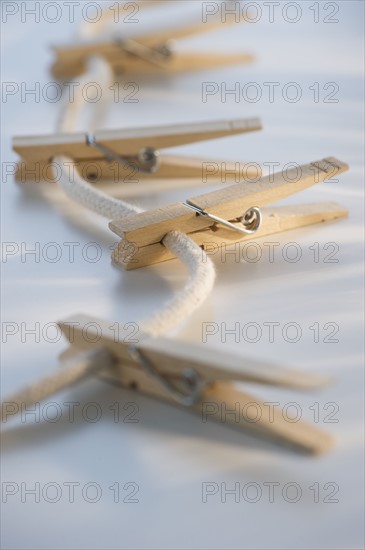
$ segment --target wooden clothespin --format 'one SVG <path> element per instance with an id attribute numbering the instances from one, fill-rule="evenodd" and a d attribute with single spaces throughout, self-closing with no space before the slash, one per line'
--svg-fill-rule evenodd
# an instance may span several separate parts
<path id="1" fill-rule="evenodd" d="M 328 384 L 329 380 L 317 374 L 295 371 L 205 348 L 202 344 L 189 344 L 161 337 L 153 338 L 137 330 L 132 338 L 130 329 L 120 329 L 116 338 L 115 325 L 79 314 L 58 324 L 71 345 L 62 357 L 71 362 L 56 374 L 46 378 L 8 399 L 2 406 L 2 416 L 3 420 L 30 405 L 70 386 L 86 376 L 95 375 L 129 389 L 181 406 L 199 414 L 203 422 L 213 420 L 245 430 L 312 453 L 326 452 L 332 445 L 332 438 L 317 427 L 302 420 L 294 423 L 277 407 L 273 416 L 270 407 L 259 399 L 236 388 L 233 382 L 249 382 L 305 390 L 319 389 Z"/>
<path id="2" fill-rule="evenodd" d="M 211 161 L 195 158 L 161 154 L 160 149 L 173 147 L 261 130 L 261 124 L 258 118 L 196 123 L 161 126 L 157 127 L 99 131 L 94 134 L 75 133 L 71 134 L 57 134 L 41 136 L 15 137 L 13 141 L 13 149 L 23 158 L 17 167 L 16 178 L 20 181 L 54 181 L 57 176 L 57 166 L 51 160 L 57 155 L 64 155 L 74 160 L 74 165 L 81 175 L 90 183 L 101 180 L 128 181 L 135 182 L 142 178 L 201 178 L 205 175 L 207 180 L 224 177 L 241 179 L 243 174 L 248 178 L 257 175 L 257 164 L 255 168 L 238 163 L 227 163 L 220 161 Z"/>
<path id="3" fill-rule="evenodd" d="M 135 73 L 144 75 L 148 73 L 163 72 L 176 73 L 190 71 L 197 71 L 222 66 L 252 62 L 254 58 L 251 54 L 238 53 L 204 52 L 177 52 L 174 48 L 174 41 L 216 29 L 225 25 L 239 22 L 236 17 L 229 17 L 226 21 L 222 22 L 221 10 L 217 10 L 217 12 L 198 22 L 182 27 L 173 27 L 163 31 L 138 35 L 132 39 L 125 36 L 124 32 L 120 32 L 111 38 L 97 41 L 85 41 L 71 46 L 55 47 L 56 60 L 51 69 L 53 76 L 58 79 L 73 78 L 85 72 L 88 60 L 94 56 L 103 56 L 110 64 L 116 73 L 121 72 Z M 139 9 L 149 5 L 153 6 L 161 2 L 138 3 Z M 241 13 L 240 20 L 244 23 L 245 17 Z"/>
<path id="4" fill-rule="evenodd" d="M 196 197 L 190 198 L 184 203 L 176 203 L 153 210 L 130 216 L 122 220 L 114 220 L 108 226 L 122 239 L 113 253 L 113 261 L 126 269 L 134 269 L 172 259 L 172 255 L 162 244 L 163 237 L 170 231 L 178 230 L 187 234 L 203 248 L 219 248 L 235 243 L 346 216 L 348 212 L 336 203 L 325 203 L 278 207 L 274 208 L 265 206 L 340 174 L 349 168 L 346 164 L 334 158 L 330 157 L 322 160 L 290 169 L 285 172 L 263 177 L 259 181 L 253 182 L 247 181 Z"/>

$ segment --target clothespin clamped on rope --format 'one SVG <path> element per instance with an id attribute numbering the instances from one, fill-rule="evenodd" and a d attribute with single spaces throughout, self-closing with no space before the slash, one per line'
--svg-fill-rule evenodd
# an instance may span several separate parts
<path id="1" fill-rule="evenodd" d="M 322 160 L 290 169 L 285 173 L 277 173 L 272 176 L 266 176 L 254 182 L 246 181 L 189 199 L 182 203 L 176 203 L 134 215 L 121 220 L 114 220 L 109 225 L 112 231 L 122 239 L 112 256 L 115 263 L 129 270 L 173 259 L 173 254 L 162 245 L 163 237 L 170 231 L 177 230 L 185 233 L 204 249 L 212 251 L 239 242 L 309 225 L 347 216 L 347 210 L 334 202 L 290 206 L 268 207 L 268 205 L 325 180 L 329 180 L 347 170 L 349 166 L 334 158 L 330 157 Z"/>
<path id="2" fill-rule="evenodd" d="M 47 180 L 56 181 L 58 168 L 52 160 L 55 155 L 64 155 L 74 160 L 74 166 L 87 182 L 111 180 L 123 182 L 137 182 L 141 179 L 150 178 L 164 179 L 169 178 L 199 178 L 205 182 L 218 179 L 231 179 L 240 181 L 243 177 L 248 178 L 257 176 L 259 167 L 257 164 L 244 164 L 163 154 L 162 149 L 262 130 L 261 121 L 256 118 L 209 122 L 168 125 L 156 127 L 98 131 L 93 134 L 88 133 L 56 134 L 41 136 L 15 137 L 13 141 L 13 149 L 22 157 L 22 161 L 18 164 L 16 176 L 20 182 Z"/>
<path id="3" fill-rule="evenodd" d="M 212 13 L 202 14 L 199 22 L 180 27 L 170 27 L 166 30 L 129 37 L 122 32 L 115 33 L 114 37 L 96 40 L 88 40 L 69 46 L 59 46 L 54 48 L 56 59 L 51 70 L 54 77 L 58 79 L 73 78 L 85 72 L 89 58 L 97 55 L 104 57 L 116 73 L 132 73 L 144 75 L 151 73 L 178 73 L 190 71 L 196 71 L 223 66 L 252 62 L 254 58 L 251 54 L 239 53 L 204 52 L 194 51 L 189 52 L 177 51 L 175 47 L 175 41 L 216 29 L 222 28 L 226 25 L 245 21 L 245 15 L 241 9 L 237 19 L 237 9 L 234 10 L 234 18 L 229 8 L 229 2 L 222 2 L 218 9 Z M 161 3 L 162 2 L 147 2 L 139 3 L 133 2 L 139 9 Z M 224 12 L 230 13 L 230 17 L 221 17 Z M 233 3 L 237 6 L 238 2 Z"/>
<path id="4" fill-rule="evenodd" d="M 314 425 L 301 420 L 294 423 L 285 418 L 285 414 L 277 408 L 273 419 L 270 409 L 260 399 L 236 388 L 233 382 L 245 382 L 285 387 L 300 390 L 320 389 L 330 381 L 320 375 L 281 368 L 255 360 L 242 358 L 215 350 L 208 350 L 205 346 L 158 337 L 153 338 L 141 332 L 131 335 L 130 329 L 120 329 L 116 339 L 115 325 L 86 316 L 78 315 L 60 322 L 59 326 L 71 345 L 63 355 L 65 363 L 56 375 L 49 376 L 2 403 L 2 418 L 5 422 L 23 409 L 91 375 L 95 375 L 124 387 L 187 409 L 199 414 L 204 421 L 213 420 L 266 437 L 310 453 L 320 453 L 328 451 L 333 443 L 332 438 Z M 223 413 L 227 410 L 235 410 L 239 402 L 240 408 L 236 415 Z M 85 327 L 87 327 L 87 340 L 85 336 Z"/>

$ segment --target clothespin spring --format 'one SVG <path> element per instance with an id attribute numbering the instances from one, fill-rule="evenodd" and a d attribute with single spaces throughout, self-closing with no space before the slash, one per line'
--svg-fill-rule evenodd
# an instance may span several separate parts
<path id="1" fill-rule="evenodd" d="M 114 42 L 127 53 L 136 57 L 143 59 L 160 67 L 165 67 L 166 63 L 173 55 L 173 47 L 174 41 L 170 40 L 156 48 L 152 48 L 131 39 L 116 37 Z"/>
<path id="2" fill-rule="evenodd" d="M 160 152 L 150 147 L 146 147 L 141 149 L 136 157 L 125 157 L 113 151 L 104 145 L 97 142 L 93 134 L 89 133 L 86 136 L 86 141 L 87 145 L 94 147 L 103 153 L 109 161 L 115 160 L 124 166 L 126 165 L 134 169 L 137 168 L 139 172 L 150 174 L 156 172 L 160 164 Z"/>
<path id="3" fill-rule="evenodd" d="M 150 375 L 156 379 L 169 393 L 172 398 L 179 403 L 187 407 L 190 407 L 197 403 L 201 397 L 202 392 L 206 384 L 199 376 L 195 370 L 191 368 L 187 368 L 182 371 L 180 380 L 187 389 L 187 394 L 181 391 L 166 377 L 161 374 L 144 355 L 141 351 L 132 345 L 128 347 L 129 355 Z"/>
<path id="4" fill-rule="evenodd" d="M 188 203 L 188 202 L 182 203 L 189 208 L 193 210 L 198 214 L 206 217 L 228 228 L 244 234 L 252 234 L 256 232 L 260 227 L 262 222 L 262 213 L 258 207 L 252 207 L 247 210 L 240 219 L 241 222 L 244 227 L 243 228 L 239 227 L 228 221 L 221 218 L 210 213 L 206 212 L 200 208 Z"/>

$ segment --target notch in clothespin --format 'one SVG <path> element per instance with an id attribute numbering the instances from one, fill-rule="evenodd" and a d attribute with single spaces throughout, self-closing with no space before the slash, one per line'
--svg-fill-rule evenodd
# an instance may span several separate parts
<path id="1" fill-rule="evenodd" d="M 74 165 L 82 177 L 91 183 L 102 180 L 137 183 L 142 178 L 198 178 L 206 181 L 218 178 L 237 178 L 257 176 L 258 165 L 249 165 L 220 161 L 211 161 L 161 153 L 161 149 L 175 147 L 193 143 L 257 131 L 262 128 L 260 120 L 256 118 L 209 122 L 169 125 L 146 128 L 134 128 L 119 130 L 105 130 L 90 134 L 77 133 L 40 136 L 18 137 L 13 138 L 13 148 L 23 159 L 17 166 L 16 177 L 20 182 L 35 181 L 56 181 L 59 168 L 52 160 L 57 155 L 66 156 L 74 160 Z M 73 175 L 69 165 L 63 169 Z"/>
<path id="2" fill-rule="evenodd" d="M 222 66 L 252 62 L 254 58 L 251 54 L 239 53 L 203 52 L 195 51 L 189 52 L 177 51 L 174 43 L 178 40 L 223 27 L 227 24 L 240 23 L 246 20 L 243 10 L 234 10 L 234 17 L 229 9 L 230 2 L 223 1 L 215 7 L 214 13 L 202 14 L 199 22 L 179 27 L 172 26 L 165 30 L 129 37 L 121 30 L 113 36 L 96 41 L 89 40 L 70 46 L 55 47 L 56 60 L 50 70 L 56 79 L 73 78 L 85 72 L 88 60 L 94 56 L 101 56 L 105 58 L 116 73 L 134 73 L 144 75 L 150 73 L 163 72 L 176 73 L 202 70 Z M 149 5 L 153 6 L 159 2 L 136 3 L 141 8 Z M 228 17 L 221 18 L 224 10 L 232 15 Z M 239 2 L 231 2 L 237 8 Z"/>
<path id="3" fill-rule="evenodd" d="M 49 376 L 2 403 L 2 416 L 3 420 L 36 402 L 68 387 L 87 376 L 96 375 L 121 386 L 188 409 L 198 414 L 203 421 L 213 420 L 239 428 L 309 453 L 320 453 L 328 451 L 333 444 L 332 437 L 315 426 L 302 420 L 294 423 L 277 407 L 273 418 L 271 409 L 253 395 L 237 389 L 233 382 L 253 383 L 284 387 L 299 390 L 315 390 L 325 387 L 330 380 L 318 374 L 301 372 L 208 349 L 203 345 L 182 342 L 161 337 L 153 338 L 137 329 L 132 336 L 130 327 L 120 327 L 116 336 L 115 324 L 81 315 L 77 315 L 58 324 L 71 346 L 62 356 L 69 362 L 55 375 Z M 240 410 L 235 414 L 224 414 L 224 411 L 237 410 L 237 404 Z"/>
<path id="4" fill-rule="evenodd" d="M 247 181 L 196 197 L 191 198 L 182 203 L 176 203 L 114 221 L 108 225 L 122 239 L 113 253 L 113 259 L 115 263 L 129 270 L 173 259 L 173 255 L 162 244 L 164 236 L 170 231 L 177 230 L 187 234 L 201 247 L 212 252 L 231 244 L 313 224 L 345 217 L 348 211 L 335 202 L 275 207 L 266 206 L 318 183 L 335 177 L 348 169 L 348 165 L 332 157 L 315 162 L 290 169 L 285 172 L 263 177 L 255 182 Z"/>

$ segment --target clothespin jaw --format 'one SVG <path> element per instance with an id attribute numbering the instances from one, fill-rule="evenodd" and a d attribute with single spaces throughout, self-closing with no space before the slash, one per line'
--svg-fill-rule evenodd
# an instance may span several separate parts
<path id="1" fill-rule="evenodd" d="M 123 220 L 114 220 L 108 226 L 122 239 L 113 254 L 113 261 L 126 269 L 134 269 L 174 258 L 172 254 L 166 250 L 162 243 L 164 237 L 169 231 L 178 230 L 187 234 L 204 249 L 217 250 L 222 247 L 235 243 L 313 224 L 345 217 L 348 211 L 335 203 L 314 204 L 271 208 L 268 205 L 315 184 L 337 176 L 349 168 L 346 164 L 334 158 L 330 157 L 320 161 L 294 168 L 282 173 L 266 176 L 253 183 L 248 181 L 228 187 L 190 199 L 184 203 L 177 203 L 131 216 Z M 247 216 L 253 218 L 247 224 Z"/>
<path id="2" fill-rule="evenodd" d="M 270 437 L 303 450 L 316 453 L 327 451 L 332 446 L 332 439 L 324 432 L 302 420 L 294 424 L 283 420 L 284 416 L 278 414 L 275 419 L 270 418 L 264 403 L 252 396 L 235 388 L 233 382 L 237 381 L 311 390 L 321 388 L 328 384 L 328 379 L 317 374 L 305 373 L 277 367 L 250 359 L 245 359 L 215 350 L 209 350 L 203 345 L 189 344 L 161 337 L 152 338 L 140 331 L 136 325 L 130 323 L 124 327 L 116 329 L 116 325 L 82 315 L 78 315 L 59 323 L 61 330 L 72 345 L 66 353 L 68 357 L 93 349 L 104 349 L 110 353 L 110 360 L 105 362 L 105 369 L 98 370 L 98 375 L 105 379 L 122 386 L 171 403 L 184 406 L 201 416 L 209 408 L 212 420 L 230 423 L 237 427 Z M 240 402 L 243 412 L 238 420 L 230 418 L 222 419 L 220 412 L 224 406 L 227 410 L 231 409 Z M 261 416 L 253 423 L 246 406 L 253 403 L 260 408 Z"/>
<path id="3" fill-rule="evenodd" d="M 252 171 L 257 175 L 257 165 L 249 170 L 240 163 L 234 163 L 233 168 L 230 163 L 218 162 L 161 153 L 161 149 L 180 146 L 201 141 L 210 140 L 257 131 L 262 128 L 260 120 L 256 118 L 209 122 L 160 126 L 156 127 L 98 131 L 94 134 L 75 133 L 71 134 L 56 134 L 44 136 L 14 137 L 13 148 L 23 159 L 18 165 L 16 176 L 19 181 L 57 181 L 61 168 L 72 177 L 74 168 L 87 180 L 91 183 L 108 180 L 116 182 L 137 183 L 140 179 L 151 178 L 203 178 L 207 181 L 225 177 L 234 178 L 251 177 Z M 71 167 L 67 160 L 67 166 L 59 167 L 53 160 L 55 156 L 65 156 L 72 159 Z"/>
<path id="4" fill-rule="evenodd" d="M 221 13 L 218 9 L 216 14 L 208 14 L 205 20 L 202 16 L 200 21 L 186 26 L 169 28 L 166 30 L 129 38 L 122 32 L 118 32 L 114 36 L 103 41 L 89 41 L 71 46 L 55 47 L 56 60 L 52 66 L 51 71 L 53 76 L 58 79 L 73 78 L 85 72 L 88 60 L 94 56 L 100 56 L 106 59 L 116 73 L 132 73 L 138 75 L 145 75 L 149 73 L 177 73 L 203 70 L 223 66 L 251 63 L 254 58 L 251 54 L 244 53 L 198 52 L 182 52 L 175 50 L 175 41 L 232 24 L 246 21 L 242 12 L 238 21 L 237 14 L 223 21 Z M 147 2 L 142 5 L 154 4 Z"/>

